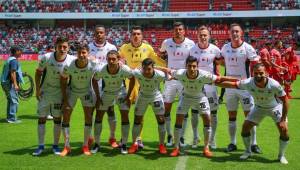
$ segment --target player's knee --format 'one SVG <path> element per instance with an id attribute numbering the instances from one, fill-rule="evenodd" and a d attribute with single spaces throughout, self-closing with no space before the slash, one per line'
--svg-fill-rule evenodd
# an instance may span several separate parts
<path id="1" fill-rule="evenodd" d="M 241 134 L 242 137 L 250 137 L 251 135 L 251 133 L 250 132 L 246 132 L 242 131 Z"/>
<path id="2" fill-rule="evenodd" d="M 92 123 L 90 122 L 85 122 L 85 126 L 87 126 L 91 127 L 92 125 Z"/>
<path id="3" fill-rule="evenodd" d="M 38 120 L 38 124 L 45 124 L 47 119 L 46 120 L 46 116 L 45 118 L 39 118 Z"/>
<path id="4" fill-rule="evenodd" d="M 61 120 L 59 119 L 53 119 L 54 124 L 58 124 L 57 125 L 61 124 Z"/>
<path id="5" fill-rule="evenodd" d="M 164 124 L 165 122 L 164 116 L 159 115 L 158 117 L 157 115 L 157 120 L 158 124 Z"/>
<path id="6" fill-rule="evenodd" d="M 289 141 L 289 137 L 286 133 L 286 137 L 285 135 L 280 135 L 280 140 L 285 141 Z"/>
<path id="7" fill-rule="evenodd" d="M 63 122 L 62 125 L 63 128 L 67 128 L 70 127 L 70 124 L 68 123 Z"/>

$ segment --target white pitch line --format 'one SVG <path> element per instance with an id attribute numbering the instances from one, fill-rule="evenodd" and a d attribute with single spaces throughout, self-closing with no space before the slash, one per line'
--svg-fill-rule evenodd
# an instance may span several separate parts
<path id="1" fill-rule="evenodd" d="M 175 170 L 185 170 L 186 168 L 186 164 L 189 157 L 188 155 L 182 155 L 181 157 L 180 155 L 176 164 Z M 192 143 L 192 139 L 193 139 L 191 126 L 190 121 L 190 117 L 188 120 L 185 136 L 185 143 L 189 145 Z M 187 145 L 186 147 L 188 147 Z"/>

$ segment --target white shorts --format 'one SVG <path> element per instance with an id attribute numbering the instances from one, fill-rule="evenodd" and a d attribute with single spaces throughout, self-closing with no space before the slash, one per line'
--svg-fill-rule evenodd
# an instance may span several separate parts
<path id="1" fill-rule="evenodd" d="M 181 81 L 176 80 L 172 80 L 170 81 L 166 81 L 165 84 L 165 88 L 163 94 L 163 99 L 165 103 L 173 103 L 174 99 L 175 101 L 176 94 L 181 95 L 182 91 L 183 91 L 183 87 L 181 83 L 179 82 Z"/>
<path id="2" fill-rule="evenodd" d="M 68 101 L 71 108 L 74 108 L 76 104 L 78 97 L 81 101 L 81 103 L 83 107 L 94 107 L 95 105 L 96 99 L 95 94 L 91 91 L 88 92 L 88 93 L 80 95 L 75 93 L 70 92 L 68 95 Z"/>
<path id="3" fill-rule="evenodd" d="M 126 103 L 125 99 L 127 95 L 127 93 L 125 88 L 124 86 L 117 96 L 116 94 L 103 91 L 101 95 L 102 102 L 102 106 L 101 104 L 99 109 L 98 107 L 98 110 L 105 111 L 107 111 L 109 107 L 116 105 L 119 105 L 121 111 L 122 110 L 129 110 L 129 108 L 127 104 Z"/>
<path id="4" fill-rule="evenodd" d="M 209 102 L 211 112 L 212 111 L 217 111 L 218 109 L 219 104 L 218 102 L 218 98 L 217 87 L 213 85 L 205 85 L 204 88 L 204 92 L 206 96 L 207 97 Z"/>
<path id="5" fill-rule="evenodd" d="M 154 97 L 146 97 L 142 95 L 139 94 L 136 102 L 135 109 L 135 115 L 142 116 L 144 115 L 147 109 L 148 105 L 151 105 L 153 110 L 156 116 L 157 115 L 164 115 L 165 109 L 162 95 L 161 95 Z"/>
<path id="6" fill-rule="evenodd" d="M 62 113 L 62 98 L 61 94 L 52 96 L 48 95 L 45 93 L 41 92 L 41 99 L 38 101 L 37 106 L 37 113 L 39 117 L 48 117 L 46 116 L 51 115 L 54 117 L 61 117 Z"/>
<path id="7" fill-rule="evenodd" d="M 180 98 L 179 103 L 177 109 L 177 113 L 175 114 L 187 114 L 190 108 L 194 108 L 192 109 L 197 110 L 200 115 L 210 115 L 210 108 L 208 100 L 206 96 L 205 96 L 198 98 L 189 98 L 183 95 Z"/>
<path id="8" fill-rule="evenodd" d="M 282 115 L 282 104 L 278 104 L 276 107 L 267 109 L 266 108 L 262 108 L 258 106 L 256 106 L 251 110 L 246 119 L 247 120 L 255 123 L 258 124 L 262 121 L 264 117 L 269 116 L 277 123 L 280 122 Z"/>
<path id="9" fill-rule="evenodd" d="M 234 89 L 226 89 L 225 95 L 226 97 L 226 106 L 228 111 L 236 111 L 238 110 L 239 100 L 241 103 L 242 107 L 244 111 L 250 111 L 253 106 L 254 106 L 254 102 L 253 98 L 248 91 L 244 90 Z"/>

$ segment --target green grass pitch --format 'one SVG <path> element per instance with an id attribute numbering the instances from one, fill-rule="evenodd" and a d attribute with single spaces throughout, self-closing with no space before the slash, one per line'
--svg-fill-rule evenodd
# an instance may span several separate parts
<path id="1" fill-rule="evenodd" d="M 289 126 L 290 142 L 286 154 L 289 164 L 287 165 L 282 165 L 276 161 L 278 150 L 278 142 L 279 136 L 276 128 L 273 122 L 270 118 L 266 118 L 257 129 L 257 141 L 264 154 L 255 155 L 250 159 L 246 161 L 239 160 L 239 157 L 242 153 L 244 149 L 240 135 L 241 125 L 244 116 L 239 109 L 238 118 L 238 151 L 229 154 L 223 151 L 229 142 L 229 136 L 227 128 L 228 122 L 228 118 L 224 103 L 221 105 L 218 114 L 219 122 L 217 132 L 217 142 L 218 148 L 214 153 L 213 158 L 209 159 L 202 156 L 202 152 L 203 140 L 200 147 L 196 149 L 186 148 L 187 155 L 182 156 L 175 158 L 159 155 L 157 151 L 158 138 L 156 121 L 151 109 L 148 109 L 144 119 L 143 141 L 146 147 L 134 155 L 121 155 L 119 150 L 110 148 L 107 143 L 109 133 L 109 129 L 106 115 L 103 119 L 104 124 L 101 142 L 102 146 L 100 152 L 95 155 L 87 156 L 81 154 L 81 149 L 83 138 L 83 134 L 84 120 L 82 108 L 78 102 L 71 119 L 71 140 L 72 152 L 70 156 L 65 157 L 61 157 L 53 155 L 51 150 L 52 138 L 52 121 L 47 122 L 46 141 L 46 151 L 41 157 L 33 157 L 31 154 L 37 146 L 37 129 L 36 100 L 34 96 L 29 101 L 21 101 L 19 106 L 18 117 L 22 120 L 22 124 L 9 124 L 5 122 L 6 114 L 6 100 L 2 90 L 0 93 L 0 169 L 144 169 L 192 169 L 285 169 L 299 169 L 300 165 L 300 139 L 299 135 L 300 121 L 299 117 L 300 109 L 300 80 L 298 79 L 293 85 L 294 90 L 292 95 L 297 98 L 290 100 L 289 121 Z M 28 73 L 34 77 L 34 72 L 37 66 L 37 62 L 21 62 L 23 71 Z M 192 132 L 190 123 L 186 135 L 186 140 L 191 143 Z M 120 139 L 120 122 L 118 121 L 116 139 Z M 176 108 L 174 104 L 172 112 L 172 124 L 174 124 Z M 131 127 L 133 120 L 133 112 L 132 108 L 130 113 L 131 123 Z M 199 131 L 203 139 L 202 126 L 200 122 Z M 0 60 L 0 71 L 2 69 L 4 62 Z M 60 147 L 63 147 L 63 139 L 61 136 L 61 142 Z M 129 146 L 131 143 L 131 133 L 130 131 Z M 119 113 L 117 113 L 118 120 L 120 119 Z M 167 149 L 170 153 L 171 148 Z"/>

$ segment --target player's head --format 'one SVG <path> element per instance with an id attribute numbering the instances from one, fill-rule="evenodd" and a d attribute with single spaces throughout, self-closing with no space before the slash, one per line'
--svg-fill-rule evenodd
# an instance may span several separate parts
<path id="1" fill-rule="evenodd" d="M 132 43 L 142 43 L 143 38 L 143 34 L 142 27 L 140 26 L 133 26 L 131 29 L 131 34 L 130 39 Z"/>
<path id="2" fill-rule="evenodd" d="M 21 56 L 22 52 L 23 52 L 21 47 L 17 46 L 12 46 L 10 49 L 11 55 L 17 58 L 19 58 Z"/>
<path id="3" fill-rule="evenodd" d="M 109 51 L 107 54 L 107 59 L 106 57 L 108 65 L 109 66 L 113 66 L 118 65 L 120 57 L 119 53 L 117 52 L 119 51 L 113 50 Z"/>
<path id="4" fill-rule="evenodd" d="M 274 47 L 278 49 L 284 48 L 283 47 L 282 41 L 278 40 L 277 39 L 274 43 Z"/>
<path id="5" fill-rule="evenodd" d="M 188 56 L 186 59 L 186 63 L 185 61 L 187 71 L 189 75 L 194 75 L 198 69 L 198 59 L 196 57 L 192 56 Z"/>
<path id="6" fill-rule="evenodd" d="M 102 25 L 97 25 L 95 26 L 94 35 L 95 41 L 98 43 L 104 43 L 104 42 L 106 39 L 106 30 L 104 26 Z"/>
<path id="7" fill-rule="evenodd" d="M 263 63 L 258 63 L 254 65 L 253 68 L 253 74 L 255 82 L 260 82 L 266 79 L 267 75 L 266 76 L 266 71 L 265 67 Z"/>
<path id="8" fill-rule="evenodd" d="M 67 37 L 59 37 L 56 39 L 55 46 L 55 50 L 59 56 L 63 56 L 67 55 L 68 52 L 70 48 L 69 43 L 69 41 Z"/>
<path id="9" fill-rule="evenodd" d="M 218 40 L 216 39 L 210 39 L 211 43 L 217 46 L 219 45 L 218 42 Z"/>
<path id="10" fill-rule="evenodd" d="M 198 34 L 197 32 L 198 38 L 198 42 L 201 44 L 208 44 L 210 39 L 210 33 L 207 27 L 203 25 L 199 27 L 198 30 Z"/>
<path id="11" fill-rule="evenodd" d="M 77 46 L 77 58 L 80 60 L 87 60 L 89 55 L 89 46 L 86 44 L 81 44 Z"/>
<path id="12" fill-rule="evenodd" d="M 185 34 L 185 27 L 183 23 L 181 22 L 175 22 L 173 25 L 173 34 L 174 38 L 178 38 L 179 39 L 184 38 Z"/>
<path id="13" fill-rule="evenodd" d="M 155 62 L 151 59 L 149 58 L 147 58 L 143 60 L 142 63 L 142 68 L 144 76 L 150 78 L 153 76 L 154 72 L 154 66 Z"/>
<path id="14" fill-rule="evenodd" d="M 243 33 L 242 27 L 238 24 L 236 23 L 234 23 L 230 25 L 230 35 L 231 41 L 240 41 L 242 39 Z"/>
<path id="15" fill-rule="evenodd" d="M 250 42 L 252 46 L 252 47 L 256 48 L 257 44 L 257 40 L 255 38 L 251 38 Z"/>
<path id="16" fill-rule="evenodd" d="M 265 44 L 265 46 L 269 51 L 272 47 L 272 43 L 269 41 L 268 40 Z"/>

